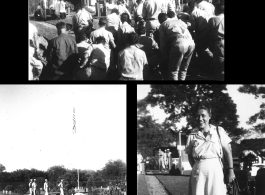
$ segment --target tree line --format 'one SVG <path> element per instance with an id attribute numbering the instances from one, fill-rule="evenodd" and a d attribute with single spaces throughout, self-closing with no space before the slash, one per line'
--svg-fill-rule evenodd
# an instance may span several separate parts
<path id="1" fill-rule="evenodd" d="M 19 169 L 15 171 L 9 172 L 5 172 L 5 167 L 0 164 L 1 169 L 0 172 L 0 190 L 9 190 L 17 192 L 23 194 L 28 191 L 28 187 L 29 179 L 36 179 L 37 187 L 37 191 L 43 188 L 44 180 L 48 179 L 49 188 L 51 192 L 58 192 L 59 190 L 58 186 L 57 186 L 61 179 L 64 179 L 65 190 L 70 191 L 78 185 L 77 183 L 78 177 L 76 169 L 68 169 L 61 165 L 52 166 L 45 171 L 34 169 Z M 127 172 L 126 168 L 126 164 L 121 160 L 109 160 L 101 170 L 93 171 L 95 170 L 79 170 L 79 175 L 80 187 L 85 187 L 89 188 L 95 186 L 95 182 L 112 181 L 123 181 Z"/>

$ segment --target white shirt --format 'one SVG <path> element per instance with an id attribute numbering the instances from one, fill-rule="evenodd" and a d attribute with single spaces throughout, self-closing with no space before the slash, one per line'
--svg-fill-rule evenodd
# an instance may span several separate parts
<path id="1" fill-rule="evenodd" d="M 66 2 L 62 1 L 60 3 L 60 13 L 65 13 L 66 12 L 65 7 L 65 3 Z"/>
<path id="2" fill-rule="evenodd" d="M 37 7 L 37 10 L 41 9 L 41 6 L 39 4 Z"/>
<path id="3" fill-rule="evenodd" d="M 38 34 L 37 28 L 31 23 L 29 23 L 29 39 L 32 40 L 33 40 L 35 32 L 36 33 Z"/>
<path id="4" fill-rule="evenodd" d="M 114 42 L 114 38 L 111 32 L 107 31 L 103 26 L 102 28 L 100 28 L 92 32 L 91 31 L 91 36 L 90 36 L 92 44 L 93 43 L 95 43 L 95 39 L 100 36 L 103 36 L 104 37 L 106 41 L 105 46 L 106 50 L 107 49 L 111 48 L 109 46 L 110 39 L 111 40 Z"/>
<path id="5" fill-rule="evenodd" d="M 119 26 L 120 26 L 122 25 L 119 15 L 115 14 L 117 13 L 113 13 L 111 14 L 106 17 L 107 23 L 107 27 L 112 26 L 117 30 L 118 30 Z"/>
<path id="6" fill-rule="evenodd" d="M 48 183 L 46 181 L 44 184 L 44 189 L 46 189 L 47 191 L 48 187 Z"/>

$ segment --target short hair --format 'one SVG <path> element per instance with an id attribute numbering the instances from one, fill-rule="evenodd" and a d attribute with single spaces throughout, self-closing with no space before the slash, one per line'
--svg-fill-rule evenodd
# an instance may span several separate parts
<path id="1" fill-rule="evenodd" d="M 168 17 L 170 18 L 174 18 L 175 16 L 175 12 L 173 11 L 169 11 L 167 14 Z"/>
<path id="2" fill-rule="evenodd" d="M 188 4 L 189 10 L 193 10 L 196 6 L 197 8 L 197 2 L 193 0 L 191 1 L 189 1 Z"/>
<path id="3" fill-rule="evenodd" d="M 102 36 L 100 36 L 96 38 L 95 41 L 97 44 L 101 44 L 99 43 L 105 44 L 106 42 L 105 38 Z"/>
<path id="4" fill-rule="evenodd" d="M 87 39 L 87 35 L 85 33 L 81 33 L 83 34 L 80 34 L 80 41 L 83 41 Z"/>
<path id="5" fill-rule="evenodd" d="M 128 34 L 127 40 L 129 44 L 129 45 L 133 45 L 137 43 L 138 43 L 138 37 L 136 33 L 134 32 L 132 32 Z"/>
<path id="6" fill-rule="evenodd" d="M 119 15 L 119 12 L 117 8 L 115 8 L 111 10 L 111 13 L 117 13 L 115 14 Z"/>
<path id="7" fill-rule="evenodd" d="M 209 104 L 205 103 L 201 103 L 200 105 L 199 103 L 197 110 L 199 110 L 203 109 L 207 111 L 210 117 L 211 115 L 212 117 L 212 113 L 211 106 Z"/>
<path id="8" fill-rule="evenodd" d="M 161 21 L 161 24 L 168 19 L 168 17 L 166 13 L 161 13 L 158 15 L 158 19 L 160 23 Z"/>
<path id="9" fill-rule="evenodd" d="M 64 28 L 66 29 L 67 27 L 66 28 L 66 23 L 64 22 L 58 22 L 56 25 L 57 30 L 60 30 Z"/>
<path id="10" fill-rule="evenodd" d="M 146 29 L 143 23 L 144 22 L 139 22 L 137 26 L 137 32 L 140 36 L 141 35 L 146 33 Z"/>
<path id="11" fill-rule="evenodd" d="M 124 22 L 126 22 L 130 23 L 129 14 L 127 13 L 122 13 L 120 17 L 121 17 L 121 21 Z"/>
<path id="12" fill-rule="evenodd" d="M 103 25 L 107 24 L 107 22 L 106 18 L 100 18 L 99 23 L 99 25 Z"/>

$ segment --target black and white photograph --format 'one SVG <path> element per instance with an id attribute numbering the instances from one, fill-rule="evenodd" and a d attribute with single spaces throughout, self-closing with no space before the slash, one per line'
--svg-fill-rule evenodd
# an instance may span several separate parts
<path id="1" fill-rule="evenodd" d="M 265 195 L 265 189 L 265 84 L 239 84 L 235 85 L 229 84 L 166 84 L 162 85 L 154 84 L 147 85 L 137 84 L 137 195 L 149 195 L 153 194 L 160 195 Z"/>
<path id="2" fill-rule="evenodd" d="M 224 56 L 224 0 L 28 0 L 29 30 L 29 59 L 28 80 L 38 81 L 45 80 L 121 80 L 125 81 L 136 80 L 202 80 L 225 81 Z"/>
<path id="3" fill-rule="evenodd" d="M 122 195 L 127 194 L 126 131 L 126 85 L 0 85 L 0 112 L 1 126 L 0 133 L 1 137 L 0 146 L 0 195 Z"/>

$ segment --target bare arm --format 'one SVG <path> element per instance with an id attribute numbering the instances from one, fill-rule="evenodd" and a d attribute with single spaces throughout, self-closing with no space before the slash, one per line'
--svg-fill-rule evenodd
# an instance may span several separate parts
<path id="1" fill-rule="evenodd" d="M 228 168 L 233 168 L 233 160 L 231 148 L 230 144 L 226 144 L 222 145 L 222 146 L 224 154 L 225 161 L 227 162 L 228 166 Z M 233 182 L 231 181 L 235 178 L 234 171 L 233 169 L 229 169 L 228 176 L 228 181 L 231 182 Z"/>

